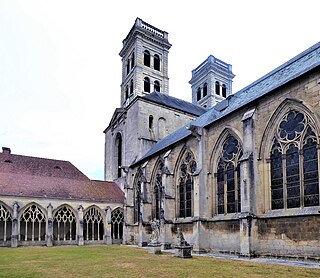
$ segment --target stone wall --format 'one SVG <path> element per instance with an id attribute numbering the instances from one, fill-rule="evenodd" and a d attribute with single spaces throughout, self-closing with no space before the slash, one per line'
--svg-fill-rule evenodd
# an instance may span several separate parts
<path id="1" fill-rule="evenodd" d="M 258 219 L 256 223 L 257 229 L 256 253 L 262 255 L 297 257 L 315 257 L 320 259 L 320 255 L 319 251 L 320 247 L 320 215 L 312 215 L 308 216 L 297 216 L 278 218 L 274 218 Z"/>

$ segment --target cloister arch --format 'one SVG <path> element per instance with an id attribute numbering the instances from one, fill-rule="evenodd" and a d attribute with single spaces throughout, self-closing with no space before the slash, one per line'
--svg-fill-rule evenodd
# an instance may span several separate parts
<path id="1" fill-rule="evenodd" d="M 66 243 L 70 244 L 71 242 L 76 240 L 77 225 L 77 221 L 76 212 L 69 206 L 65 204 L 60 206 L 54 211 L 53 216 L 53 239 L 55 243 L 61 244 Z"/>
<path id="2" fill-rule="evenodd" d="M 47 217 L 46 210 L 42 208 L 39 204 L 35 203 L 31 203 L 22 208 L 18 216 L 19 222 L 19 240 L 23 242 L 24 241 L 46 241 L 47 221 Z"/>
<path id="3" fill-rule="evenodd" d="M 91 206 L 84 211 L 83 218 L 83 232 L 84 240 L 87 241 L 100 241 L 104 239 L 105 232 L 104 231 L 105 224 L 104 221 L 104 215 L 100 208 L 96 206 Z"/>
<path id="4" fill-rule="evenodd" d="M 12 211 L 7 205 L 0 201 L 0 246 L 6 246 L 6 243 L 10 242 L 11 238 L 12 230 Z"/>

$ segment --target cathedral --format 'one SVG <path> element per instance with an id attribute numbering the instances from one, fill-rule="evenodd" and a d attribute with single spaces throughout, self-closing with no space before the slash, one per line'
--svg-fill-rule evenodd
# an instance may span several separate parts
<path id="1" fill-rule="evenodd" d="M 178 231 L 182 231 L 195 253 L 210 252 L 230 253 L 245 256 L 269 256 L 320 259 L 319 153 L 320 127 L 320 43 L 313 46 L 236 93 L 232 92 L 232 66 L 211 55 L 192 71 L 191 86 L 192 104 L 169 95 L 168 54 L 171 46 L 167 33 L 137 18 L 132 28 L 124 40 L 120 55 L 122 59 L 122 78 L 120 98 L 120 107 L 116 109 L 108 126 L 105 130 L 105 179 L 115 181 L 125 194 L 123 238 L 123 244 L 147 246 L 151 239 L 152 232 L 151 223 L 157 219 L 160 224 L 159 241 L 163 249 L 174 248 Z"/>
<path id="2" fill-rule="evenodd" d="M 69 162 L 16 155 L 6 146 L 0 154 L 0 246 L 52 245 L 71 244 L 119 244 L 147 246 L 152 239 L 152 222 L 160 222 L 159 241 L 163 250 L 175 247 L 180 231 L 195 253 L 213 252 L 235 254 L 243 256 L 266 256 L 320 260 L 320 205 L 319 201 L 320 135 L 320 43 L 312 46 L 238 92 L 232 92 L 233 73 L 231 65 L 211 55 L 191 72 L 191 89 L 192 103 L 169 95 L 168 56 L 171 46 L 167 33 L 137 18 L 124 40 L 119 54 L 122 60 L 122 79 L 119 97 L 120 103 L 104 131 L 105 141 L 104 181 L 92 181 Z"/>

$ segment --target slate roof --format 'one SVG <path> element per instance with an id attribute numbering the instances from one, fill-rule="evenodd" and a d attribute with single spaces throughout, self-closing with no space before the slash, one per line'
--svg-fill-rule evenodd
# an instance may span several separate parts
<path id="1" fill-rule="evenodd" d="M 175 97 L 170 96 L 166 94 L 154 91 L 155 92 L 153 92 L 142 97 L 142 98 L 158 104 L 173 108 L 192 115 L 199 116 L 203 114 L 208 110 L 199 105 L 191 103 Z"/>
<path id="2" fill-rule="evenodd" d="M 134 166 L 147 159 L 153 155 L 167 148 L 191 135 L 191 132 L 188 128 L 192 125 L 202 127 L 206 127 L 241 108 L 266 95 L 278 88 L 306 73 L 315 68 L 320 66 L 320 42 L 319 42 L 288 61 L 241 90 L 219 103 L 202 115 L 169 135 L 153 146 L 142 158 L 135 162 L 132 166 Z"/>
<path id="3" fill-rule="evenodd" d="M 49 159 L 11 154 L 9 150 L 0 153 L 0 195 L 33 197 L 57 198 L 108 202 L 124 202 L 124 194 L 118 186 L 113 182 L 91 180 L 86 176 L 72 164 L 67 161 Z"/>

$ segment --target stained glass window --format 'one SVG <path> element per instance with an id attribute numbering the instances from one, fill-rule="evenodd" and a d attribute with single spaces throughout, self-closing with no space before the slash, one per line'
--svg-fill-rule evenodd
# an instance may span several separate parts
<path id="1" fill-rule="evenodd" d="M 136 179 L 134 191 L 134 223 L 139 222 L 140 217 L 140 213 L 141 195 L 141 190 L 143 174 L 141 170 L 139 170 L 137 174 Z"/>
<path id="2" fill-rule="evenodd" d="M 239 141 L 233 136 L 229 136 L 225 141 L 222 149 L 217 167 L 216 177 L 217 183 L 217 208 L 218 214 L 231 213 L 240 212 L 241 210 L 240 180 L 240 169 L 238 161 L 242 154 L 242 150 Z"/>
<path id="3" fill-rule="evenodd" d="M 318 162 L 318 145 L 312 122 L 309 117 L 300 112 L 294 110 L 287 113 L 282 119 L 275 134 L 274 140 L 270 156 L 271 166 L 271 208 L 276 209 L 306 207 L 319 205 L 319 185 Z"/>
<path id="4" fill-rule="evenodd" d="M 154 189 L 153 194 L 154 192 L 153 201 L 153 218 L 160 219 L 161 217 L 161 201 L 163 193 L 162 182 L 162 172 L 163 164 L 161 161 L 156 168 L 156 173 L 154 183 Z"/>
<path id="5" fill-rule="evenodd" d="M 187 151 L 184 155 L 180 163 L 179 172 L 179 180 L 178 184 L 179 198 L 179 217 L 188 217 L 192 216 L 192 212 L 193 190 L 193 179 L 192 175 L 196 170 L 197 166 L 194 157 L 193 153 L 191 151 Z"/>

